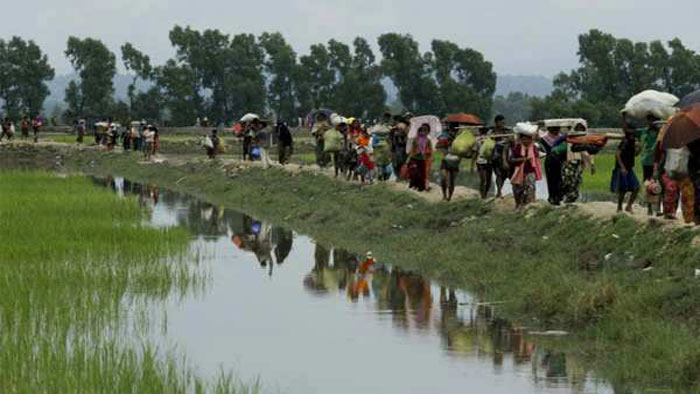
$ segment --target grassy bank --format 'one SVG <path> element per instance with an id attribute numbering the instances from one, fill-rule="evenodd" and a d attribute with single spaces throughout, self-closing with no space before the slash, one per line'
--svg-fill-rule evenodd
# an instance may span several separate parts
<path id="1" fill-rule="evenodd" d="M 190 193 L 213 202 L 230 206 L 314 236 L 319 242 L 360 252 L 370 250 L 381 260 L 434 277 L 449 285 L 468 288 L 484 300 L 505 301 L 501 311 L 508 319 L 545 328 L 574 330 L 583 344 L 578 351 L 602 377 L 609 379 L 616 387 L 671 387 L 678 390 L 697 391 L 700 387 L 700 341 L 697 337 L 700 312 L 700 282 L 693 277 L 700 251 L 689 246 L 698 234 L 690 229 L 661 230 L 653 225 L 643 226 L 624 216 L 598 221 L 581 217 L 575 207 L 558 209 L 544 208 L 521 213 L 505 212 L 476 200 L 445 204 L 429 204 L 408 194 L 398 193 L 384 185 L 366 187 L 338 182 L 323 176 L 306 173 L 294 174 L 272 169 L 222 169 L 220 164 L 203 162 L 171 167 L 166 164 L 138 165 L 131 155 L 83 153 L 69 160 L 69 167 L 104 174 L 117 174 Z M 650 263 L 654 268 L 649 271 L 641 270 Z"/>
<path id="2" fill-rule="evenodd" d="M 149 307 L 164 301 L 169 295 L 201 290 L 206 282 L 204 273 L 188 265 L 180 258 L 189 242 L 189 235 L 185 229 L 155 230 L 143 224 L 143 213 L 133 199 L 121 199 L 106 190 L 96 189 L 88 179 L 80 177 L 59 178 L 49 173 L 6 172 L 0 174 L 0 319 L 0 393 L 178 393 L 193 392 L 198 389 L 221 392 L 234 392 L 236 388 L 230 376 L 223 376 L 210 384 L 196 376 L 180 356 L 169 351 L 155 348 L 137 334 L 140 330 L 129 323 L 134 316 L 147 316 Z"/>

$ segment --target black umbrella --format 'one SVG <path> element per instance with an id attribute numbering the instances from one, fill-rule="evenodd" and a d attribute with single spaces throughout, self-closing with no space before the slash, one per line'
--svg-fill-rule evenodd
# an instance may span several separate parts
<path id="1" fill-rule="evenodd" d="M 316 119 L 319 113 L 323 113 L 324 114 L 329 118 L 334 112 L 333 110 L 326 108 L 321 108 L 319 109 L 315 109 L 310 112 L 307 116 L 307 124 L 310 130 L 311 129 L 312 129 L 316 121 Z"/>
<path id="2" fill-rule="evenodd" d="M 677 106 L 680 108 L 684 108 L 696 103 L 700 103 L 700 90 L 697 90 L 691 93 L 690 93 L 684 97 L 680 100 Z"/>

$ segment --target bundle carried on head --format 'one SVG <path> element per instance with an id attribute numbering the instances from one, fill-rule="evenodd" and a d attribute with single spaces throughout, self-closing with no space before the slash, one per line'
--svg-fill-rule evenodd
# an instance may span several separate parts
<path id="1" fill-rule="evenodd" d="M 533 137 L 537 134 L 538 130 L 538 126 L 534 124 L 525 122 L 521 122 L 516 124 L 513 130 L 515 134 Z"/>
<path id="2" fill-rule="evenodd" d="M 675 105 L 681 100 L 673 94 L 650 90 L 646 90 L 632 97 L 621 111 L 622 113 L 632 117 L 643 119 L 650 115 L 662 120 L 666 120 L 676 113 Z"/>

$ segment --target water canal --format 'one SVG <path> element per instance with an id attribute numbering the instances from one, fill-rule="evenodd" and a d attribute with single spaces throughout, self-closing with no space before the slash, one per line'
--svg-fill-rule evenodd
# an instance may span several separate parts
<path id="1" fill-rule="evenodd" d="M 535 393 L 608 393 L 614 390 L 598 380 L 574 357 L 556 350 L 537 337 L 498 318 L 498 307 L 479 303 L 466 292 L 444 287 L 418 275 L 377 262 L 372 266 L 365 264 L 367 251 L 352 253 L 316 243 L 313 239 L 250 217 L 236 211 L 212 205 L 188 196 L 159 189 L 155 186 L 135 184 L 121 178 L 94 181 L 98 185 L 110 187 L 121 195 L 133 194 L 148 208 L 152 226 L 183 226 L 190 230 L 192 260 L 204 265 L 211 277 L 205 293 L 186 297 L 172 296 L 159 311 L 164 321 L 153 339 L 164 346 L 178 348 L 203 376 L 211 376 L 222 370 L 231 370 L 244 382 L 260 381 L 264 392 L 299 393 L 424 393 L 428 392 Z"/>

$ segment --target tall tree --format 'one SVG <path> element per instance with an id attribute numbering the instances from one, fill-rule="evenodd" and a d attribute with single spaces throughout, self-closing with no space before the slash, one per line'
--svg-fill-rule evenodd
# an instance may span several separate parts
<path id="1" fill-rule="evenodd" d="M 280 33 L 263 33 L 260 38 L 260 42 L 266 53 L 265 66 L 265 71 L 269 75 L 267 99 L 271 111 L 275 113 L 278 118 L 289 120 L 298 116 L 297 108 L 298 108 L 295 88 L 296 82 L 295 78 L 297 70 L 297 56 L 295 52 Z"/>
<path id="2" fill-rule="evenodd" d="M 556 114 L 568 108 L 570 117 L 580 113 L 589 116 L 592 124 L 608 126 L 617 124 L 619 120 L 619 110 L 629 97 L 645 89 L 656 89 L 670 92 L 682 96 L 700 87 L 700 56 L 693 51 L 688 49 L 677 39 L 670 41 L 667 49 L 659 40 L 648 43 L 620 39 L 598 30 L 593 30 L 579 36 L 579 67 L 569 73 L 561 73 L 554 80 L 555 89 L 551 96 L 543 100 L 538 100 L 533 103 L 534 113 L 545 116 Z"/>
<path id="3" fill-rule="evenodd" d="M 196 89 L 198 85 L 195 72 L 189 65 L 180 65 L 172 59 L 167 61 L 165 65 L 157 68 L 155 72 L 155 77 L 159 92 L 162 96 L 163 102 L 167 108 L 168 117 L 173 125 L 193 125 L 197 117 L 201 114 L 200 110 L 201 98 Z"/>
<path id="4" fill-rule="evenodd" d="M 80 39 L 72 36 L 68 39 L 67 47 L 65 54 L 80 77 L 80 82 L 71 81 L 66 91 L 66 102 L 69 106 L 69 110 L 72 116 L 108 116 L 112 108 L 114 88 L 113 79 L 116 72 L 116 57 L 101 41 L 90 38 Z"/>
<path id="5" fill-rule="evenodd" d="M 260 112 L 264 110 L 265 98 L 265 88 L 262 70 L 264 52 L 254 36 L 249 34 L 238 34 L 233 39 L 217 30 L 206 30 L 202 32 L 177 26 L 170 32 L 170 38 L 177 51 L 176 64 L 187 67 L 192 73 L 194 85 L 190 94 L 192 101 L 196 106 L 197 112 L 207 114 L 219 123 L 244 112 L 253 111 Z"/>
<path id="6" fill-rule="evenodd" d="M 21 114 L 32 116 L 38 116 L 42 109 L 44 101 L 50 92 L 45 82 L 54 78 L 54 69 L 49 65 L 47 57 L 33 41 L 26 41 L 17 36 L 6 42 L 0 39 L 0 98 L 3 102 L 5 113 L 12 117 L 17 117 Z"/>
<path id="7" fill-rule="evenodd" d="M 148 55 L 144 54 L 138 50 L 130 43 L 126 43 L 121 48 L 123 63 L 127 71 L 133 73 L 132 81 L 128 88 L 128 95 L 130 102 L 130 109 L 133 113 L 136 109 L 135 107 L 136 85 L 139 79 L 146 81 L 151 80 L 153 73 L 153 69 Z"/>
<path id="8" fill-rule="evenodd" d="M 417 42 L 409 35 L 402 35 L 394 33 L 388 33 L 379 37 L 378 41 L 383 57 L 381 66 L 385 75 L 391 79 L 398 90 L 399 98 L 407 110 L 416 113 L 438 113 L 440 108 L 439 90 L 432 73 L 431 65 L 433 57 L 429 54 L 421 55 Z"/>
<path id="9" fill-rule="evenodd" d="M 297 72 L 297 81 L 296 92 L 302 114 L 308 113 L 312 109 L 330 105 L 331 104 L 336 77 L 334 71 L 331 66 L 331 60 L 329 52 L 325 45 L 321 44 L 315 44 L 310 47 L 310 54 L 301 57 L 299 66 Z"/>
<path id="10" fill-rule="evenodd" d="M 492 64 L 484 59 L 483 55 L 479 52 L 469 48 L 462 49 L 455 44 L 447 41 L 433 40 L 432 47 L 434 59 L 433 63 L 435 75 L 439 88 L 441 103 L 441 113 L 451 113 L 467 111 L 474 112 L 483 118 L 487 118 L 491 113 L 492 98 L 495 91 L 496 81 L 496 75 L 492 68 Z"/>
<path id="11" fill-rule="evenodd" d="M 264 113 L 266 104 L 266 96 L 265 81 L 263 73 L 263 66 L 265 54 L 263 49 L 253 34 L 240 34 L 233 37 L 230 46 L 230 54 L 225 71 L 224 87 L 230 100 L 230 104 L 225 106 L 226 115 L 238 118 L 247 112 Z"/>
<path id="12" fill-rule="evenodd" d="M 366 40 L 358 37 L 353 42 L 354 49 L 352 53 L 349 46 L 331 39 L 328 45 L 331 64 L 337 79 L 336 83 L 333 89 L 333 108 L 347 115 L 365 118 L 378 118 L 385 109 L 386 94 L 381 83 L 382 74 L 380 68 L 375 62 L 375 56 Z"/>

